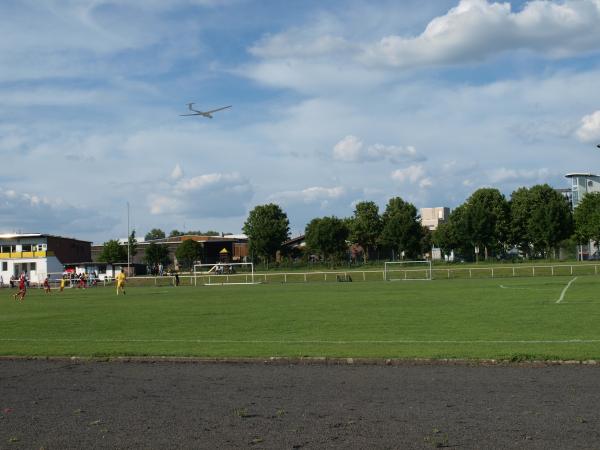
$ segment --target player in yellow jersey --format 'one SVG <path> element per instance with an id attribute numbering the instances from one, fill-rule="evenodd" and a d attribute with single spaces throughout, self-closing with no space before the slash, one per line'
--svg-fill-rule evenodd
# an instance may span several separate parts
<path id="1" fill-rule="evenodd" d="M 117 287 L 117 295 L 119 295 L 119 291 L 121 291 L 125 296 L 125 288 L 126 276 L 122 268 L 121 271 L 116 277 Z"/>

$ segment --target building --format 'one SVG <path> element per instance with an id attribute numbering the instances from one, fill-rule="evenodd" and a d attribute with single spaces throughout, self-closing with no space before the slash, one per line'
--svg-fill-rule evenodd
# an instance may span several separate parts
<path id="1" fill-rule="evenodd" d="M 197 235 L 182 235 L 150 241 L 141 240 L 136 243 L 136 254 L 131 257 L 131 264 L 145 264 L 145 248 L 152 243 L 156 244 L 167 245 L 169 252 L 169 256 L 174 266 L 178 267 L 176 252 L 179 245 L 186 240 L 194 240 L 200 243 L 202 247 L 201 255 L 198 263 L 210 264 L 220 262 L 223 257 L 222 249 L 225 249 L 230 262 L 244 262 L 248 256 L 248 241 L 247 236 L 241 235 L 207 236 Z M 96 263 L 102 263 L 99 258 L 103 250 L 103 245 L 94 245 L 92 248 L 92 260 Z M 119 241 L 121 245 L 126 246 L 127 240 L 123 239 Z"/>
<path id="2" fill-rule="evenodd" d="M 564 176 L 571 179 L 571 195 L 572 207 L 575 208 L 581 201 L 585 194 L 595 192 L 600 192 L 600 176 L 590 173 L 569 173 Z"/>
<path id="3" fill-rule="evenodd" d="M 3 280 L 3 284 L 8 285 L 11 277 L 18 277 L 21 273 L 25 272 L 32 283 L 36 284 L 42 281 L 47 274 L 63 272 L 65 264 L 77 263 L 91 260 L 91 242 L 45 234 L 0 234 L 0 274 Z"/>
<path id="4" fill-rule="evenodd" d="M 600 176 L 590 173 L 571 173 L 564 175 L 571 180 L 571 204 L 573 209 L 577 207 L 586 193 L 600 192 Z M 594 258 L 598 258 L 600 255 L 599 249 L 595 246 L 593 241 L 589 241 L 587 245 L 579 245 L 577 251 L 579 260 Z"/>
<path id="5" fill-rule="evenodd" d="M 421 222 L 422 226 L 429 228 L 431 231 L 436 230 L 440 223 L 444 223 L 448 220 L 450 213 L 450 209 L 447 207 L 434 207 L 430 208 L 421 208 L 420 210 Z"/>

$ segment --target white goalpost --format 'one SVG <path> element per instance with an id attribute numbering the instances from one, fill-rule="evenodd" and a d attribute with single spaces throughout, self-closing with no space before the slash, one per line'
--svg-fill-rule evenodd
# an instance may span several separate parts
<path id="1" fill-rule="evenodd" d="M 384 271 L 384 280 L 389 281 L 396 281 L 423 280 L 428 281 L 432 280 L 432 265 L 431 261 L 392 261 L 390 262 L 385 262 Z"/>
<path id="2" fill-rule="evenodd" d="M 238 262 L 234 263 L 194 264 L 194 285 L 197 286 L 199 282 L 205 285 L 260 284 L 255 279 L 254 266 L 252 262 Z"/>

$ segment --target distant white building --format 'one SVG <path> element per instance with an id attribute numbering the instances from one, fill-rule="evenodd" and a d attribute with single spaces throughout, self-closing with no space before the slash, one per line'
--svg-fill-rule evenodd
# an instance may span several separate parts
<path id="1" fill-rule="evenodd" d="M 421 225 L 426 227 L 433 231 L 438 227 L 440 223 L 443 223 L 447 221 L 450 214 L 450 209 L 447 207 L 434 207 L 430 208 L 420 208 Z"/>
<path id="2" fill-rule="evenodd" d="M 590 173 L 569 173 L 564 176 L 571 180 L 571 203 L 573 209 L 577 207 L 586 193 L 600 192 L 600 176 Z M 587 246 L 583 245 L 578 247 L 578 259 L 598 258 L 600 255 L 599 249 L 596 248 L 593 241 L 589 241 Z"/>
<path id="3" fill-rule="evenodd" d="M 8 285 L 11 277 L 17 277 L 25 271 L 31 282 L 36 284 L 42 281 L 43 277 L 50 273 L 62 273 L 64 269 L 64 264 L 91 260 L 91 242 L 45 234 L 29 233 L 31 234 L 0 234 L 0 275 L 2 275 L 3 284 Z"/>
<path id="4" fill-rule="evenodd" d="M 590 173 L 568 173 L 564 177 L 571 179 L 571 199 L 573 208 L 577 207 L 585 194 L 595 192 L 600 192 L 600 176 Z"/>

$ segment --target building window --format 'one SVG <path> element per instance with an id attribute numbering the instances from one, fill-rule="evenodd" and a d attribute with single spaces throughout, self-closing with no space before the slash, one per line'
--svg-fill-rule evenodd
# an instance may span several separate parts
<path id="1" fill-rule="evenodd" d="M 6 262 L 2 262 L 2 271 L 4 271 L 4 272 L 8 271 L 8 263 Z"/>
<path id="2" fill-rule="evenodd" d="M 31 271 L 36 271 L 36 264 L 37 263 L 33 262 L 31 264 L 30 262 L 29 269 Z"/>
<path id="3" fill-rule="evenodd" d="M 22 244 L 22 251 L 25 252 L 31 252 L 32 250 L 32 245 L 30 244 Z"/>
<path id="4" fill-rule="evenodd" d="M 15 246 L 13 245 L 2 245 L 4 246 L 0 246 L 0 253 L 11 253 L 15 252 Z"/>

